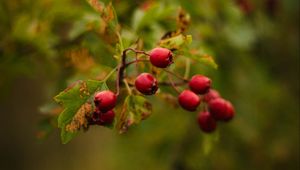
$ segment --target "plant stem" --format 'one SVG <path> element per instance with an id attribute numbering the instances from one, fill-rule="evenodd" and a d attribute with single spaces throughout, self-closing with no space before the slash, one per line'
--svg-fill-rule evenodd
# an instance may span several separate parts
<path id="1" fill-rule="evenodd" d="M 110 71 L 103 80 L 104 82 L 107 81 L 114 72 L 117 71 L 118 67 L 116 67 Z"/>
<path id="2" fill-rule="evenodd" d="M 180 92 L 177 88 L 172 79 L 170 75 L 171 74 L 168 74 L 168 78 L 171 84 L 171 85 L 175 91 L 179 94 Z"/>
<path id="3" fill-rule="evenodd" d="M 190 69 L 191 61 L 188 57 L 186 60 L 186 64 L 184 78 L 187 79 L 188 79 L 190 73 Z"/>
<path id="4" fill-rule="evenodd" d="M 136 50 L 132 48 L 128 48 L 123 51 L 124 54 L 124 52 L 127 53 L 127 51 L 134 51 L 132 52 L 143 54 L 149 56 L 149 54 L 144 51 L 138 50 Z"/>
<path id="5" fill-rule="evenodd" d="M 132 94 L 131 88 L 130 88 L 128 83 L 126 79 L 123 79 L 123 81 L 125 85 L 129 95 L 133 95 Z"/>
<path id="6" fill-rule="evenodd" d="M 127 58 L 126 53 L 129 51 L 134 51 L 132 52 L 143 54 L 149 56 L 149 54 L 148 54 L 144 51 L 136 50 L 132 48 L 128 48 L 124 50 L 123 50 L 121 58 L 121 62 L 118 66 L 116 85 L 116 92 L 117 90 L 116 94 L 118 97 L 120 90 L 120 86 L 122 81 L 124 77 L 124 73 L 125 69 L 128 65 L 132 64 L 130 61 L 130 64 L 126 64 L 126 56 Z M 137 62 L 138 62 L 138 60 L 134 61 Z"/>
<path id="7" fill-rule="evenodd" d="M 183 80 L 184 82 L 188 82 L 188 80 L 181 76 L 176 74 L 173 72 L 169 70 L 165 69 L 163 69 L 164 71 L 178 78 L 179 79 Z"/>
<path id="8" fill-rule="evenodd" d="M 187 83 L 183 81 L 181 82 L 175 82 L 173 81 L 173 85 L 177 86 L 181 86 L 186 84 Z M 160 87 L 161 85 L 164 86 L 168 86 L 172 85 L 172 83 L 168 82 L 160 82 L 158 83 Z"/>
<path id="9" fill-rule="evenodd" d="M 143 62 L 149 62 L 149 60 L 145 59 L 136 59 L 136 60 L 126 63 L 126 67 L 134 63 Z"/>

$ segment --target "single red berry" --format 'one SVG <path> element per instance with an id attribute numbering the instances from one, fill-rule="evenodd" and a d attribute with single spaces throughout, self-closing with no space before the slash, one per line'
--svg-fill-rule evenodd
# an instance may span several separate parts
<path id="1" fill-rule="evenodd" d="M 179 105 L 180 103 L 181 107 L 189 111 L 195 111 L 199 105 L 200 103 L 200 99 L 198 95 L 193 92 L 189 90 L 184 90 L 178 97 Z"/>
<path id="2" fill-rule="evenodd" d="M 205 102 L 209 103 L 210 101 L 214 99 L 219 98 L 221 97 L 218 91 L 214 90 L 215 89 L 211 89 L 208 91 L 209 92 L 205 94 L 203 98 Z"/>
<path id="3" fill-rule="evenodd" d="M 189 86 L 191 90 L 197 94 L 204 94 L 208 92 L 211 86 L 211 81 L 208 77 L 201 75 L 194 75 L 189 82 Z"/>
<path id="4" fill-rule="evenodd" d="M 165 68 L 169 66 L 169 65 L 173 63 L 173 57 L 172 53 L 169 49 L 158 47 L 152 50 L 149 55 L 150 55 L 150 61 L 152 64 L 153 65 L 160 68 Z"/>
<path id="5" fill-rule="evenodd" d="M 203 111 L 205 112 L 199 112 L 198 117 L 198 123 L 199 127 L 203 130 L 202 131 L 209 133 L 212 132 L 216 129 L 217 125 L 216 121 L 208 111 Z"/>
<path id="6" fill-rule="evenodd" d="M 235 111 L 234 113 L 234 109 L 231 103 L 230 102 L 225 100 L 221 98 L 216 98 L 218 99 L 211 100 L 208 105 L 209 109 L 209 110 L 214 118 L 217 120 L 229 121 L 230 120 L 234 117 Z"/>
<path id="7" fill-rule="evenodd" d="M 157 81 L 151 74 L 147 73 L 142 73 L 136 78 L 135 82 L 135 86 L 137 90 L 143 94 L 148 95 L 150 95 L 155 94 L 158 89 L 158 85 Z"/>
<path id="8" fill-rule="evenodd" d="M 114 120 L 115 114 L 113 110 L 110 110 L 104 113 L 98 110 L 97 110 L 93 113 L 92 117 L 92 121 L 96 124 L 101 125 L 107 125 L 111 124 Z"/>
<path id="9" fill-rule="evenodd" d="M 114 108 L 115 107 L 117 98 L 115 94 L 112 92 L 108 90 L 106 90 L 104 91 L 98 92 L 95 94 L 94 101 L 96 108 L 102 112 L 106 112 Z"/>

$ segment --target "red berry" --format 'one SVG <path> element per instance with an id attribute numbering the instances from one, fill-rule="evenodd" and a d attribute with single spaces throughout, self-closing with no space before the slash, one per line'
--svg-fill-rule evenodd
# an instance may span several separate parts
<path id="1" fill-rule="evenodd" d="M 209 133 L 212 132 L 216 129 L 217 125 L 216 121 L 208 111 L 203 111 L 205 112 L 200 112 L 198 115 L 198 123 L 199 127 L 203 130 L 202 131 Z"/>
<path id="2" fill-rule="evenodd" d="M 189 86 L 191 90 L 197 94 L 203 94 L 207 93 L 211 86 L 211 81 L 208 77 L 201 75 L 194 75 L 189 82 Z"/>
<path id="3" fill-rule="evenodd" d="M 158 47 L 156 48 L 154 48 L 150 53 L 150 61 L 152 64 L 153 65 L 160 68 L 165 68 L 174 62 L 173 61 L 172 53 L 169 49 Z"/>
<path id="4" fill-rule="evenodd" d="M 151 74 L 147 73 L 142 73 L 136 78 L 135 82 L 135 86 L 137 90 L 143 94 L 148 95 L 150 95 L 155 94 L 158 89 L 158 85 L 157 81 Z"/>
<path id="5" fill-rule="evenodd" d="M 189 90 L 185 90 L 179 95 L 178 99 L 179 103 L 181 106 L 183 108 L 189 111 L 195 111 L 200 103 L 200 99 L 199 96 L 198 96 L 193 92 Z"/>
<path id="6" fill-rule="evenodd" d="M 221 98 L 217 98 L 209 102 L 208 106 L 209 108 L 209 110 L 214 118 L 217 120 L 229 121 L 230 120 L 234 117 L 234 109 L 231 103 L 230 102 L 225 100 Z"/>
<path id="7" fill-rule="evenodd" d="M 108 90 L 104 90 L 106 91 L 102 91 L 95 94 L 94 101 L 96 108 L 102 112 L 106 112 L 114 108 L 115 107 L 117 98 L 116 95 L 112 92 Z"/>
<path id="8" fill-rule="evenodd" d="M 204 98 L 204 101 L 208 103 L 209 102 L 214 99 L 219 98 L 221 97 L 218 91 L 214 90 L 215 89 L 211 89 L 208 91 L 209 92 L 205 94 L 203 100 Z"/>
<path id="9" fill-rule="evenodd" d="M 110 110 L 104 113 L 98 110 L 97 110 L 93 113 L 92 120 L 95 124 L 102 125 L 107 125 L 111 124 L 114 120 L 115 114 L 113 110 Z"/>

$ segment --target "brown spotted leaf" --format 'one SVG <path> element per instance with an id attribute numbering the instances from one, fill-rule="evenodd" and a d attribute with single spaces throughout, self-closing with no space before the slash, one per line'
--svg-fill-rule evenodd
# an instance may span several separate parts
<path id="1" fill-rule="evenodd" d="M 124 102 L 124 104 L 121 112 L 117 116 L 115 128 L 121 133 L 126 132 L 129 126 L 130 126 L 134 124 L 138 124 L 143 120 L 150 116 L 152 111 L 152 107 L 151 103 L 148 102 L 147 99 L 142 96 L 136 95 L 129 95 L 131 96 L 127 96 Z"/>
<path id="2" fill-rule="evenodd" d="M 63 91 L 54 98 L 56 102 L 63 105 L 64 109 L 58 118 L 58 127 L 62 129 L 61 135 L 62 143 L 66 143 L 70 141 L 77 134 L 78 130 L 85 126 L 86 122 L 85 121 L 84 116 L 92 111 L 92 106 L 91 104 L 93 96 L 96 91 L 108 89 L 105 82 L 90 80 L 86 81 L 79 81 L 75 84 Z"/>

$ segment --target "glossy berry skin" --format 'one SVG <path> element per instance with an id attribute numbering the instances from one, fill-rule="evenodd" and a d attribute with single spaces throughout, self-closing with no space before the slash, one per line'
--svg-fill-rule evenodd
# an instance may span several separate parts
<path id="1" fill-rule="evenodd" d="M 212 100 L 215 99 L 216 99 L 221 97 L 218 91 L 214 90 L 215 89 L 211 89 L 204 95 L 203 100 L 208 103 Z"/>
<path id="2" fill-rule="evenodd" d="M 198 114 L 198 119 L 197 119 L 199 127 L 200 127 L 203 132 L 210 133 L 214 131 L 216 129 L 217 125 L 216 121 L 208 111 L 203 111 Z"/>
<path id="3" fill-rule="evenodd" d="M 153 65 L 160 68 L 165 68 L 169 66 L 169 65 L 173 63 L 173 57 L 172 53 L 169 49 L 158 47 L 152 50 L 149 55 L 150 55 L 150 61 L 152 64 Z"/>
<path id="4" fill-rule="evenodd" d="M 217 98 L 209 102 L 208 106 L 209 110 L 213 117 L 217 120 L 227 121 L 231 120 L 234 116 L 235 114 L 234 109 L 231 103 L 230 102 L 225 100 L 221 98 Z"/>
<path id="5" fill-rule="evenodd" d="M 189 90 L 184 90 L 178 97 L 178 101 L 180 105 L 180 106 L 186 110 L 191 111 L 195 111 L 199 105 L 200 103 L 200 99 L 198 95 L 193 92 Z"/>
<path id="6" fill-rule="evenodd" d="M 114 108 L 115 107 L 117 98 L 115 94 L 112 92 L 108 90 L 104 90 L 106 91 L 97 92 L 94 97 L 94 101 L 96 108 L 102 112 L 106 112 Z"/>
<path id="7" fill-rule="evenodd" d="M 201 75 L 194 75 L 189 82 L 189 86 L 192 91 L 197 94 L 204 94 L 208 92 L 211 86 L 211 81 L 208 77 Z"/>
<path id="8" fill-rule="evenodd" d="M 158 85 L 157 81 L 151 74 L 147 73 L 142 73 L 136 78 L 135 82 L 135 86 L 137 90 L 143 94 L 147 95 L 151 95 L 155 94 L 158 89 Z"/>
<path id="9" fill-rule="evenodd" d="M 104 113 L 98 110 L 97 110 L 93 113 L 92 118 L 93 123 L 100 125 L 107 125 L 112 124 L 114 120 L 115 114 L 113 110 L 110 110 Z"/>

